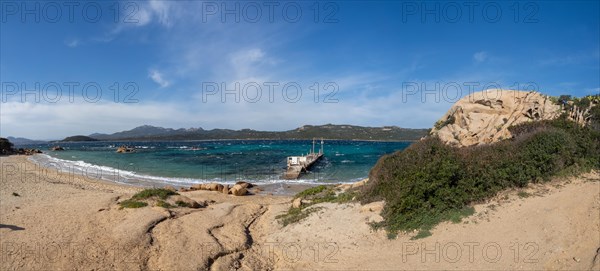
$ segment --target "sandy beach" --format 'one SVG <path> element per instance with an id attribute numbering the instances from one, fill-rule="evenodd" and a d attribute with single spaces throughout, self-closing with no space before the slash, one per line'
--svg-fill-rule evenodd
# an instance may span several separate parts
<path id="1" fill-rule="evenodd" d="M 118 202 L 129 197 L 142 189 L 44 169 L 28 161 L 26 156 L 1 157 L 0 216 L 1 270 L 316 270 L 422 270 L 426 269 L 497 270 L 600 270 L 600 175 L 595 173 L 528 187 L 526 191 L 506 191 L 489 201 L 475 206 L 476 213 L 459 223 L 444 223 L 437 226 L 429 237 L 411 241 L 412 233 L 399 235 L 397 239 L 388 240 L 384 231 L 373 231 L 367 222 L 381 220 L 376 203 L 370 207 L 357 204 L 319 204 L 320 210 L 298 223 L 283 227 L 275 217 L 289 209 L 292 198 L 287 196 L 254 195 L 239 197 L 206 191 L 190 191 L 181 194 L 197 201 L 206 201 L 209 205 L 201 209 L 148 207 L 136 209 L 120 209 Z"/>

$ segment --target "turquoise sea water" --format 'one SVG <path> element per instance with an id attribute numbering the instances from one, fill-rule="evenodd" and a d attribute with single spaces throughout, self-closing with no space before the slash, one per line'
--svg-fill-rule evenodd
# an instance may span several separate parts
<path id="1" fill-rule="evenodd" d="M 60 143 L 66 151 L 48 151 L 49 145 L 26 146 L 41 148 L 46 154 L 31 157 L 32 161 L 45 166 L 75 173 L 117 182 L 144 185 L 161 186 L 167 184 L 180 186 L 213 181 L 232 183 L 242 180 L 258 183 L 330 183 L 352 182 L 367 177 L 370 169 L 382 155 L 406 148 L 411 142 L 325 141 L 324 148 L 325 157 L 315 164 L 308 173 L 303 175 L 297 180 L 285 180 L 281 177 L 285 169 L 287 156 L 305 155 L 312 147 L 312 141 L 306 140 L 229 140 L 222 141 L 136 142 L 98 142 Z M 116 148 L 121 145 L 135 146 L 137 152 L 129 153 L 116 153 Z M 316 151 L 320 146 L 317 141 Z"/>

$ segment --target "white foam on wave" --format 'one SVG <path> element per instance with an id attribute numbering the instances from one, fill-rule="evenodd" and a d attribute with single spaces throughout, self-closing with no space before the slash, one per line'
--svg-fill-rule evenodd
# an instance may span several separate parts
<path id="1" fill-rule="evenodd" d="M 29 160 L 38 165 L 49 168 L 56 169 L 63 172 L 73 174 L 78 174 L 81 176 L 115 182 L 124 184 L 146 186 L 163 186 L 167 184 L 178 186 L 189 186 L 195 184 L 217 182 L 225 184 L 233 184 L 238 181 L 247 181 L 256 184 L 276 184 L 280 183 L 291 184 L 327 184 L 326 179 L 310 178 L 291 180 L 283 179 L 278 176 L 271 176 L 264 179 L 258 179 L 238 178 L 234 180 L 224 180 L 220 178 L 202 179 L 174 177 L 165 177 L 148 175 L 137 173 L 136 171 L 92 164 L 81 160 L 71 161 L 50 156 L 46 154 L 37 154 L 30 157 Z M 339 182 L 331 182 L 331 184 L 336 183 L 341 183 L 354 182 L 354 180 Z M 361 180 L 362 178 L 356 179 Z"/>

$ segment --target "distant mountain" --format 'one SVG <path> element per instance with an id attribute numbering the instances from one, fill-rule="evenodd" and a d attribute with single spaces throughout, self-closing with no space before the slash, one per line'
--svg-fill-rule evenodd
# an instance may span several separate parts
<path id="1" fill-rule="evenodd" d="M 319 126 L 307 125 L 292 130 L 284 131 L 260 131 L 249 129 L 236 130 L 224 129 L 219 129 L 205 130 L 201 128 L 179 129 L 164 128 L 146 125 L 137 127 L 131 130 L 119 132 L 112 134 L 93 133 L 89 137 L 100 140 L 109 141 L 123 140 L 124 141 L 147 141 L 170 140 L 201 140 L 224 139 L 304 139 L 321 138 L 328 139 L 361 140 L 402 141 L 407 141 L 418 140 L 429 133 L 429 129 L 413 129 L 401 128 L 396 126 L 374 127 L 367 127 L 348 125 L 338 125 L 328 124 Z"/>
<path id="2" fill-rule="evenodd" d="M 93 141 L 97 141 L 99 140 L 88 136 L 78 135 L 76 136 L 71 136 L 64 139 L 59 142 L 76 142 Z"/>
<path id="3" fill-rule="evenodd" d="M 17 138 L 9 136 L 10 137 L 7 137 L 8 140 L 15 145 L 21 145 L 38 144 L 42 144 L 47 143 L 47 141 L 37 140 L 33 140 L 25 138 L 17 137 Z"/>

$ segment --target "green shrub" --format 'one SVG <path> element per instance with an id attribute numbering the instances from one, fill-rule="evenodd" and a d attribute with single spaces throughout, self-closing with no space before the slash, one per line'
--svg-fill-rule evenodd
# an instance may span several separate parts
<path id="1" fill-rule="evenodd" d="M 316 195 L 324 191 L 329 187 L 325 185 L 320 185 L 318 186 L 312 187 L 300 192 L 296 194 L 295 198 L 302 197 L 304 197 Z"/>
<path id="2" fill-rule="evenodd" d="M 12 143 L 6 138 L 0 138 L 0 154 L 9 154 L 13 152 L 13 143 Z"/>
<path id="3" fill-rule="evenodd" d="M 439 130 L 440 129 L 448 125 L 454 124 L 455 122 L 455 117 L 452 115 L 450 115 L 445 121 L 441 121 L 441 120 L 435 123 L 434 127 Z"/>
<path id="4" fill-rule="evenodd" d="M 188 203 L 184 201 L 179 200 L 175 202 L 176 205 L 180 207 L 190 207 L 192 206 Z"/>
<path id="5" fill-rule="evenodd" d="M 284 227 L 290 224 L 295 223 L 307 217 L 312 213 L 318 211 L 322 209 L 322 207 L 312 207 L 308 208 L 290 208 L 288 212 L 284 214 L 276 216 L 276 219 L 279 219 L 280 222 Z"/>
<path id="6" fill-rule="evenodd" d="M 294 198 L 300 198 L 305 199 L 300 208 L 296 208 L 290 207 L 286 213 L 275 217 L 285 226 L 289 224 L 297 222 L 309 216 L 313 212 L 322 208 L 319 207 L 310 207 L 319 203 L 329 202 L 334 203 L 346 203 L 352 201 L 357 197 L 358 193 L 355 189 L 351 189 L 342 193 L 336 194 L 336 188 L 331 185 L 322 185 L 310 188 L 296 194 Z"/>
<path id="7" fill-rule="evenodd" d="M 560 174 L 574 174 L 594 168 L 600 169 L 600 133 L 591 129 L 580 127 L 564 118 L 551 121 L 533 122 L 510 128 L 515 137 L 494 144 L 461 148 L 450 147 L 434 137 L 414 143 L 405 150 L 382 157 L 372 169 L 370 173 L 370 180 L 358 198 L 364 203 L 381 200 L 385 200 L 386 204 L 382 214 L 385 220 L 372 226 L 385 228 L 390 236 L 394 236 L 399 231 L 421 230 L 427 231 L 440 222 L 446 220 L 454 220 L 458 217 L 469 215 L 466 209 L 470 204 L 482 201 L 493 196 L 501 190 L 513 187 L 523 187 L 532 182 L 542 182 Z"/>
<path id="8" fill-rule="evenodd" d="M 516 194 L 521 198 L 526 198 L 530 196 L 532 195 L 527 192 L 523 191 L 520 191 Z"/>
<path id="9" fill-rule="evenodd" d="M 158 200 L 156 204 L 156 206 L 164 208 L 173 208 L 174 206 L 162 200 Z"/>
<path id="10" fill-rule="evenodd" d="M 135 201 L 135 200 L 130 199 L 128 200 L 122 201 L 120 204 L 122 208 L 139 208 L 144 207 L 148 205 L 146 202 Z"/>
<path id="11" fill-rule="evenodd" d="M 132 199 L 139 199 L 137 200 L 143 199 L 147 199 L 153 197 L 157 197 L 163 200 L 167 199 L 169 196 L 173 195 L 177 195 L 179 194 L 175 192 L 170 190 L 160 188 L 158 189 L 155 188 L 151 189 L 146 189 L 140 192 L 139 192 L 132 197 Z"/>

